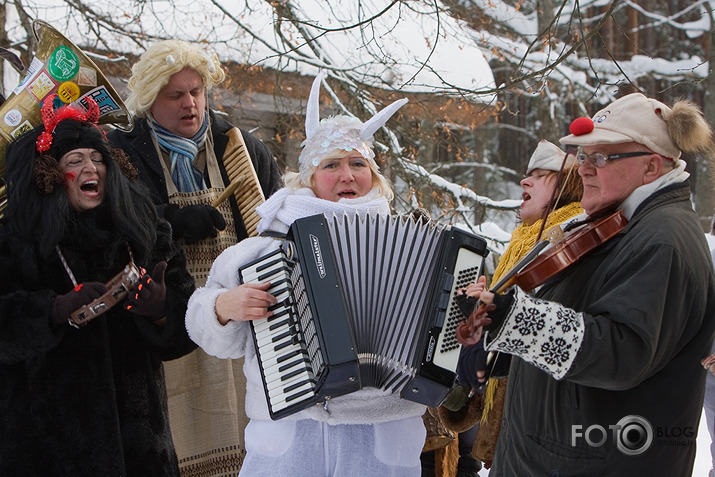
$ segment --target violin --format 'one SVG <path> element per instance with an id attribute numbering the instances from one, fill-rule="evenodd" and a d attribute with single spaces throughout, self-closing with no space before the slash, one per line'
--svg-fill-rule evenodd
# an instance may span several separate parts
<path id="1" fill-rule="evenodd" d="M 617 235 L 629 223 L 620 210 L 607 216 L 595 218 L 565 235 L 557 225 L 547 233 L 547 239 L 540 242 L 505 275 L 490 291 L 499 294 L 512 285 L 518 285 L 522 290 L 529 291 L 542 284 L 566 269 L 595 249 Z M 469 319 L 459 324 L 456 331 L 457 340 L 464 346 L 474 345 L 481 337 L 481 320 L 487 313 L 485 305 L 480 303 L 476 310 L 470 315 Z M 549 244 L 554 246 L 545 250 Z"/>

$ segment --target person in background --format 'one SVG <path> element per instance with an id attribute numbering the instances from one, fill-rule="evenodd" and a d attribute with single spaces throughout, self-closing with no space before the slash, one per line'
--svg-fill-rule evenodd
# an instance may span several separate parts
<path id="1" fill-rule="evenodd" d="M 87 113 L 67 105 L 54 111 L 53 96 L 45 100 L 42 113 L 44 124 L 14 140 L 8 147 L 5 178 L 8 190 L 7 208 L 0 224 L 0 430 L 0 476 L 43 475 L 77 477 L 105 475 L 130 476 L 180 476 L 170 433 L 162 361 L 179 358 L 197 347 L 189 338 L 183 322 L 187 303 L 195 285 L 185 266 L 183 251 L 172 239 L 169 223 L 158 218 L 147 190 L 136 178 L 136 171 L 118 148 L 113 150 L 96 123 L 100 108 L 90 99 Z M 113 276 L 120 276 L 123 280 L 115 286 Z"/>
<path id="2" fill-rule="evenodd" d="M 583 212 L 579 202 L 583 192 L 583 185 L 577 171 L 578 165 L 573 154 L 568 155 L 557 146 L 543 139 L 538 144 L 528 162 L 525 178 L 520 181 L 523 191 L 519 215 L 520 223 L 513 231 L 507 248 L 500 258 L 491 280 L 494 285 L 516 265 L 518 261 L 534 247 L 538 238 L 544 239 L 546 231 Z M 466 384 L 473 392 L 472 400 L 477 402 L 464 403 L 453 411 L 443 406 L 439 411 L 444 423 L 455 430 L 470 429 L 459 433 L 460 449 L 456 477 L 471 477 L 476 476 L 480 466 L 472 464 L 472 460 L 484 462 L 487 469 L 491 465 L 501 422 L 510 356 L 495 354 L 487 367 L 487 355 L 482 340 L 475 345 L 463 348 L 458 369 L 460 383 Z M 475 403 L 478 411 L 470 413 L 463 410 L 466 405 L 474 407 Z M 466 308 L 471 311 L 474 306 L 474 300 Z"/>
<path id="3" fill-rule="evenodd" d="M 366 388 L 327 401 L 274 421 L 270 419 L 249 321 L 269 317 L 273 312 L 268 309 L 277 301 L 267 290 L 270 284 L 239 284 L 237 269 L 281 246 L 281 241 L 271 238 L 287 233 L 291 224 L 297 219 L 317 214 L 390 214 L 389 200 L 393 197 L 392 189 L 379 171 L 374 156 L 372 135 L 406 100 L 397 101 L 380 112 L 365 124 L 351 116 L 334 116 L 318 123 L 318 95 L 322 75 L 318 75 L 312 87 L 306 115 L 306 140 L 299 159 L 299 171 L 285 176 L 286 187 L 276 193 L 257 209 L 262 217 L 258 228 L 263 236 L 248 239 L 222 253 L 214 264 L 205 287 L 198 289 L 191 298 L 186 321 L 190 335 L 207 353 L 226 358 L 246 357 L 244 369 L 247 379 L 246 408 L 250 421 L 246 429 L 247 456 L 239 475 L 252 477 L 289 475 L 298 477 L 329 476 L 351 477 L 420 476 L 419 456 L 425 437 L 425 429 L 421 418 L 426 406 L 401 399 L 398 394 L 374 388 Z"/>
<path id="4" fill-rule="evenodd" d="M 475 336 L 486 331 L 485 349 L 512 354 L 502 428 L 490 477 L 522 475 L 636 476 L 691 475 L 696 449 L 695 437 L 701 413 L 707 375 L 698 361 L 710 351 L 715 330 L 715 280 L 711 257 L 699 219 L 690 202 L 691 193 L 681 154 L 712 147 L 712 130 L 697 107 L 690 101 L 678 101 L 671 107 L 635 92 L 618 99 L 589 118 L 575 119 L 562 143 L 581 147 L 577 159 L 585 190 L 581 202 L 587 220 L 604 215 L 619 224 L 613 236 L 541 286 L 533 297 L 514 285 L 503 296 L 488 292 L 480 277 L 481 289 L 473 292 L 485 306 L 485 312 L 474 315 Z M 598 437 L 593 429 L 609 430 Z"/>
<path id="5" fill-rule="evenodd" d="M 168 40 L 153 44 L 132 68 L 126 105 L 136 115 L 132 132 L 116 130 L 109 134 L 110 141 L 125 151 L 138 170 L 140 179 L 149 187 L 159 214 L 171 223 L 174 234 L 186 251 L 187 265 L 198 286 L 203 286 L 214 259 L 225 249 L 247 237 L 248 211 L 239 209 L 239 203 L 234 195 L 217 205 L 220 196 L 233 181 L 241 181 L 239 193 L 267 197 L 280 187 L 280 176 L 275 160 L 266 146 L 251 134 L 228 123 L 208 107 L 208 92 L 224 80 L 225 74 L 217 58 L 193 44 L 176 40 Z M 247 422 L 243 406 L 245 386 L 240 368 L 241 364 L 208 356 L 199 349 L 190 355 L 167 365 L 166 370 L 172 431 L 182 471 L 201 476 L 225 475 L 238 472 L 244 456 L 243 431 Z M 231 171 L 236 169 L 240 159 L 256 172 L 232 178 Z"/>

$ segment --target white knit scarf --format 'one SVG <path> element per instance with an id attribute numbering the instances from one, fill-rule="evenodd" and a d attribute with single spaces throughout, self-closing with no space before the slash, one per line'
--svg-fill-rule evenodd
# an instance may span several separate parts
<path id="1" fill-rule="evenodd" d="M 390 215 L 389 203 L 377 188 L 373 188 L 369 193 L 364 196 L 352 199 L 343 198 L 335 202 L 316 197 L 310 188 L 291 189 L 287 187 L 278 191 L 255 210 L 262 217 L 257 227 L 258 234 L 268 230 L 284 233 L 288 231 L 289 227 L 296 219 L 319 214 L 357 214 L 362 217 L 368 213 L 380 215 Z"/>

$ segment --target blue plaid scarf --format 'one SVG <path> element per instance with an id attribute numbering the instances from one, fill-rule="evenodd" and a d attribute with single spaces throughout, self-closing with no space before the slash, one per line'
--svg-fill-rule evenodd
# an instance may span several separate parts
<path id="1" fill-rule="evenodd" d="M 171 176 L 179 192 L 194 192 L 206 189 L 206 185 L 201 171 L 193 165 L 193 161 L 206 140 L 209 121 L 207 112 L 205 111 L 202 125 L 196 135 L 190 139 L 177 136 L 161 126 L 151 118 L 152 125 L 158 142 L 162 150 L 169 153 L 171 168 Z"/>

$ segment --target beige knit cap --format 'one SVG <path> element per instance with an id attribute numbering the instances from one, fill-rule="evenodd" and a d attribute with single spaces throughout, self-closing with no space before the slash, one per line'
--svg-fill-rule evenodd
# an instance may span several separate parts
<path id="1" fill-rule="evenodd" d="M 538 144 L 531 157 L 528 164 L 526 174 L 530 174 L 535 169 L 540 169 L 558 172 L 560 170 L 566 154 L 561 148 L 546 140 L 541 140 Z M 566 167 L 575 164 L 575 157 L 570 154 L 565 165 Z"/>
<path id="2" fill-rule="evenodd" d="M 654 152 L 664 157 L 677 160 L 682 153 L 672 140 L 667 126 L 672 114 L 671 108 L 657 100 L 649 98 L 640 93 L 632 93 L 616 100 L 593 116 L 593 127 L 591 128 L 587 120 L 578 125 L 576 119 L 570 129 L 571 134 L 560 139 L 561 144 L 584 146 L 590 146 L 602 144 L 615 144 L 633 142 L 644 145 Z"/>

